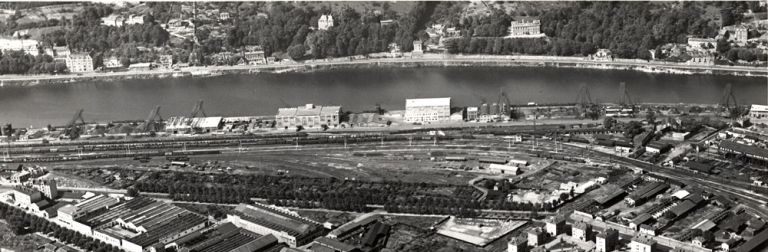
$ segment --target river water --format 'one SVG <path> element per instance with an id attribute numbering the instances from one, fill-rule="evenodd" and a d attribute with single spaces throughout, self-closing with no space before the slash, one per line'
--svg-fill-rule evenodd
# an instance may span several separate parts
<path id="1" fill-rule="evenodd" d="M 204 99 L 204 109 L 208 116 L 274 115 L 278 107 L 302 105 L 306 103 L 340 105 L 346 110 L 358 111 L 374 109 L 377 103 L 385 109 L 394 110 L 403 109 L 405 98 L 452 97 L 453 106 L 471 106 L 480 104 L 483 99 L 492 102 L 498 99 L 499 90 L 504 90 L 513 103 L 557 103 L 574 102 L 581 85 L 587 86 L 593 100 L 597 102 L 616 102 L 619 98 L 619 83 L 624 81 L 634 102 L 692 103 L 717 104 L 727 83 L 731 83 L 739 104 L 766 103 L 766 77 L 742 77 L 722 75 L 686 75 L 652 74 L 634 71 L 578 69 L 539 67 L 422 67 L 417 68 L 382 68 L 340 69 L 302 73 L 294 73 L 243 75 L 229 75 L 205 78 L 180 78 L 82 82 L 24 87 L 0 88 L 0 123 L 13 123 L 15 127 L 61 125 L 69 121 L 76 110 L 83 108 L 86 121 L 144 119 L 155 105 L 161 105 L 161 116 L 188 115 L 197 100 Z"/>

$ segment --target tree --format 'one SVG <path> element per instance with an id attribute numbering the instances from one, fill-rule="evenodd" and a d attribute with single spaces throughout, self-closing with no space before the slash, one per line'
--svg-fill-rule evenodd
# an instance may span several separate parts
<path id="1" fill-rule="evenodd" d="M 133 187 L 131 187 L 127 189 L 126 194 L 127 196 L 132 197 L 138 197 L 139 195 L 139 191 L 135 188 Z"/>
<path id="2" fill-rule="evenodd" d="M 305 46 L 302 44 L 296 44 L 298 45 L 294 45 L 288 48 L 288 53 L 291 58 L 295 60 L 298 60 L 304 57 L 306 50 Z"/>
<path id="3" fill-rule="evenodd" d="M 612 117 L 605 117 L 603 123 L 605 129 L 611 129 L 615 125 L 616 121 L 617 120 Z"/>
<path id="4" fill-rule="evenodd" d="M 655 124 L 656 120 L 656 115 L 654 111 L 650 110 L 649 110 L 646 115 L 646 120 L 651 124 Z"/>

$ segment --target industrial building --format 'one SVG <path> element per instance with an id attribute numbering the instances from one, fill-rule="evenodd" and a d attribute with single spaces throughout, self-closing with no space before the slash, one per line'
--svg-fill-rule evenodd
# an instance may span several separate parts
<path id="1" fill-rule="evenodd" d="M 336 127 L 342 122 L 340 121 L 341 115 L 341 106 L 317 106 L 313 104 L 307 104 L 304 106 L 285 108 L 279 108 L 275 117 L 276 123 L 278 127 L 296 127 L 301 126 L 305 128 L 316 128 L 325 125 L 329 127 Z"/>
<path id="2" fill-rule="evenodd" d="M 316 222 L 300 216 L 296 213 L 289 210 L 257 203 L 253 205 L 240 204 L 236 207 L 233 212 L 227 215 L 227 220 L 231 222 L 236 226 L 261 235 L 267 235 L 271 234 L 277 237 L 280 242 L 285 243 L 292 247 L 302 246 L 310 242 L 324 232 L 322 225 Z"/>
<path id="3" fill-rule="evenodd" d="M 170 117 L 165 123 L 165 131 L 171 133 L 177 134 L 179 133 L 202 132 L 212 132 L 217 130 L 221 128 L 222 124 L 222 117 L 197 117 L 193 118 L 183 117 Z"/>
<path id="4" fill-rule="evenodd" d="M 747 116 L 750 120 L 750 122 L 755 123 L 768 123 L 768 106 L 764 105 L 751 104 L 750 110 Z"/>
<path id="5" fill-rule="evenodd" d="M 740 155 L 744 155 L 750 159 L 764 161 L 768 161 L 768 149 L 762 148 L 755 146 L 743 144 L 734 141 L 728 140 L 722 140 L 719 145 L 719 150 L 722 152 L 731 153 Z"/>
<path id="6" fill-rule="evenodd" d="M 405 110 L 405 121 L 411 123 L 428 123 L 432 122 L 445 121 L 449 119 L 450 115 L 451 98 L 420 98 L 418 99 L 406 99 Z"/>
<path id="7" fill-rule="evenodd" d="M 176 206 L 148 198 L 138 197 L 109 207 L 99 208 L 72 220 L 71 225 L 74 230 L 96 239 L 130 252 L 141 252 L 151 250 L 163 249 L 168 245 L 181 238 L 204 228 L 207 224 L 207 218 Z"/>

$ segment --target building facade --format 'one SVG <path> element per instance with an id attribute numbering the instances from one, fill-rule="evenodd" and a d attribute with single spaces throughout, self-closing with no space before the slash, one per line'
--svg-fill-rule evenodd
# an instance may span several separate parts
<path id="1" fill-rule="evenodd" d="M 527 252 L 527 241 L 518 237 L 513 237 L 508 243 L 508 245 L 507 252 Z"/>
<path id="2" fill-rule="evenodd" d="M 406 99 L 405 109 L 405 121 L 411 123 L 427 123 L 432 122 L 445 121 L 450 118 L 450 98 L 423 98 L 419 99 Z"/>
<path id="3" fill-rule="evenodd" d="M 255 203 L 255 205 L 250 205 L 242 204 L 238 205 L 232 213 L 227 215 L 227 220 L 231 222 L 236 226 L 261 235 L 267 235 L 271 234 L 277 237 L 279 241 L 287 244 L 291 247 L 301 246 L 310 242 L 316 237 L 324 232 L 324 228 L 318 223 L 300 216 L 296 213 L 286 209 Z"/>
<path id="4" fill-rule="evenodd" d="M 613 251 L 618 243 L 619 234 L 617 230 L 609 228 L 604 231 L 600 233 L 596 236 L 596 252 L 606 252 Z"/>
<path id="5" fill-rule="evenodd" d="M 510 27 L 508 29 L 509 33 L 509 37 L 526 37 L 543 36 L 540 30 L 540 20 L 529 20 L 531 21 L 524 20 L 519 21 L 511 21 Z"/>
<path id="6" fill-rule="evenodd" d="M 54 199 L 58 197 L 58 192 L 56 182 L 54 179 L 37 179 L 33 181 L 31 186 L 42 193 L 43 195 L 49 199 Z"/>
<path id="7" fill-rule="evenodd" d="M 750 110 L 747 116 L 750 120 L 750 122 L 755 123 L 764 123 L 768 124 L 768 106 L 764 105 L 751 104 Z"/>
<path id="8" fill-rule="evenodd" d="M 75 73 L 82 73 L 93 72 L 94 68 L 93 67 L 93 62 L 91 56 L 87 54 L 70 54 L 65 58 L 66 65 L 70 72 Z"/>
<path id="9" fill-rule="evenodd" d="M 288 108 L 279 108 L 275 119 L 278 127 L 295 127 L 299 126 L 312 128 L 320 127 L 323 125 L 330 127 L 337 127 L 341 122 L 340 120 L 341 116 L 341 106 L 317 106 L 313 104 L 307 104 L 303 106 Z"/>
<path id="10" fill-rule="evenodd" d="M 645 235 L 638 235 L 633 238 L 632 239 L 630 243 L 630 252 L 655 252 L 654 247 L 656 246 L 656 242 L 654 241 L 652 237 Z"/>
<path id="11" fill-rule="evenodd" d="M 592 231 L 592 228 L 590 224 L 584 222 L 580 222 L 573 225 L 572 230 L 572 234 L 573 238 L 574 238 L 581 241 L 586 241 L 590 240 L 591 235 Z"/>
<path id="12" fill-rule="evenodd" d="M 545 225 L 546 231 L 549 235 L 553 237 L 565 232 L 565 223 L 566 225 L 565 219 L 561 216 L 552 216 L 546 220 L 546 224 Z"/>

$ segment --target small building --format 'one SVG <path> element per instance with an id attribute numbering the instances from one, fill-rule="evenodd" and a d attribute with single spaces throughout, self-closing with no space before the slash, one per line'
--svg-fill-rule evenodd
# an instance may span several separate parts
<path id="1" fill-rule="evenodd" d="M 450 104 L 451 98 L 419 98 L 417 99 L 406 99 L 405 110 L 405 121 L 411 123 L 425 123 L 443 121 L 447 121 L 450 116 Z"/>
<path id="2" fill-rule="evenodd" d="M 489 166 L 489 170 L 491 173 L 502 174 L 516 175 L 519 174 L 519 168 L 516 166 L 507 165 L 495 164 L 490 164 Z"/>
<path id="3" fill-rule="evenodd" d="M 656 141 L 648 143 L 645 147 L 645 151 L 647 152 L 654 153 L 660 153 L 662 154 L 668 152 L 671 148 L 672 147 L 670 144 L 657 141 Z"/>
<path id="4" fill-rule="evenodd" d="M 572 237 L 578 240 L 583 241 L 585 242 L 590 240 L 592 235 L 592 226 L 589 224 L 585 222 L 581 222 L 574 224 L 572 228 Z"/>
<path id="5" fill-rule="evenodd" d="M 465 111 L 466 111 L 465 120 L 468 121 L 473 121 L 478 119 L 479 114 L 478 107 L 467 107 Z M 768 118 L 768 115 L 766 115 L 766 118 Z"/>
<path id="6" fill-rule="evenodd" d="M 651 236 L 643 235 L 641 234 L 634 237 L 633 237 L 630 243 L 630 252 L 653 252 L 655 251 L 656 243 Z"/>
<path id="7" fill-rule="evenodd" d="M 334 21 L 332 16 L 330 15 L 322 15 L 318 20 L 318 29 L 321 30 L 327 30 L 330 28 L 334 26 Z"/>
<path id="8" fill-rule="evenodd" d="M 751 123 L 761 123 L 768 124 L 768 106 L 764 105 L 752 104 L 750 108 L 748 115 L 747 113 L 747 118 L 749 118 Z"/>
<path id="9" fill-rule="evenodd" d="M 564 217 L 557 215 L 559 216 L 554 216 L 547 218 L 545 226 L 546 230 L 546 231 L 550 236 L 554 237 L 565 232 L 566 222 Z"/>
<path id="10" fill-rule="evenodd" d="M 66 57 L 65 61 L 66 65 L 70 72 L 75 73 L 85 73 L 94 72 L 93 61 L 90 55 L 81 53 L 76 54 L 71 54 Z"/>
<path id="11" fill-rule="evenodd" d="M 56 180 L 52 179 L 37 179 L 33 181 L 31 186 L 42 193 L 43 195 L 49 199 L 53 199 L 57 198 L 59 193 L 57 189 Z"/>
<path id="12" fill-rule="evenodd" d="M 148 62 L 143 62 L 145 63 L 135 63 L 128 66 L 129 70 L 134 71 L 147 71 L 151 70 L 153 66 L 152 63 Z"/>
<path id="13" fill-rule="evenodd" d="M 641 224 L 639 227 L 639 233 L 641 234 L 645 234 L 651 236 L 656 236 L 658 231 L 659 230 L 655 227 L 657 226 L 646 224 Z"/>
<path id="14" fill-rule="evenodd" d="M 109 69 L 119 68 L 123 67 L 123 65 L 120 60 L 116 57 L 115 56 L 111 56 L 103 61 L 103 64 L 104 68 Z"/>
<path id="15" fill-rule="evenodd" d="M 598 49 L 596 53 L 592 55 L 591 56 L 592 60 L 599 61 L 613 61 L 613 56 L 610 50 L 608 49 Z"/>
<path id="16" fill-rule="evenodd" d="M 609 228 L 604 231 L 596 235 L 596 252 L 608 252 L 614 250 L 618 244 L 619 237 L 619 233 L 616 229 Z"/>
<path id="17" fill-rule="evenodd" d="M 158 61 L 158 66 L 165 69 L 171 69 L 173 65 L 173 56 L 168 54 L 164 54 L 166 55 L 160 55 Z"/>
<path id="18" fill-rule="evenodd" d="M 734 28 L 734 34 L 730 37 L 734 42 L 739 43 L 746 43 L 748 39 L 749 28 L 745 26 L 741 25 Z"/>

